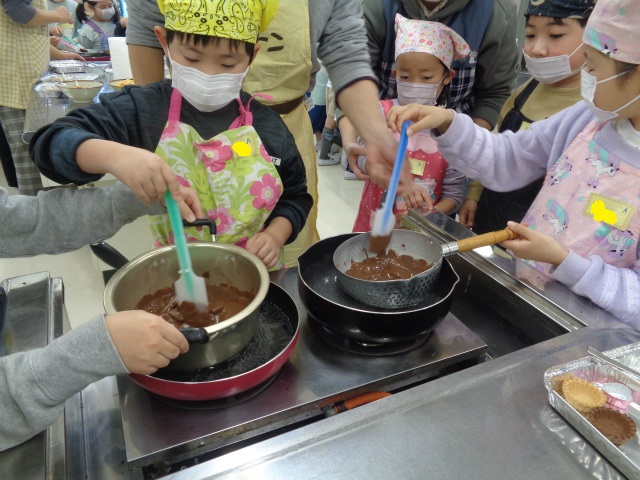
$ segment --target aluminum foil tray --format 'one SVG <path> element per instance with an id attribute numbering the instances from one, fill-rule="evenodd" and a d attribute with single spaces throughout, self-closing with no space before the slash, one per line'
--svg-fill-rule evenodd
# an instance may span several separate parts
<path id="1" fill-rule="evenodd" d="M 67 74 L 55 73 L 50 73 L 43 76 L 40 80 L 45 83 L 54 83 L 72 81 L 78 81 L 85 80 L 92 81 L 98 79 L 99 75 L 94 73 L 71 73 Z"/>
<path id="2" fill-rule="evenodd" d="M 50 67 L 54 73 L 81 73 L 86 72 L 86 63 L 78 60 L 62 60 L 60 61 L 50 61 Z"/>
<path id="3" fill-rule="evenodd" d="M 615 382 L 624 384 L 631 389 L 633 399 L 626 413 L 640 426 L 640 343 L 634 343 L 603 353 L 638 372 L 639 376 L 635 377 L 589 356 L 550 368 L 544 373 L 544 384 L 548 391 L 550 405 L 563 417 L 589 442 L 621 472 L 630 479 L 640 479 L 640 441 L 639 434 L 618 448 L 602 434 L 582 415 L 565 401 L 553 388 L 553 381 L 554 377 L 568 373 L 599 385 L 604 383 Z"/>
<path id="4" fill-rule="evenodd" d="M 39 83 L 35 86 L 35 90 L 40 97 L 51 98 L 62 98 L 66 95 L 59 89 L 55 83 L 43 82 L 44 83 Z"/>

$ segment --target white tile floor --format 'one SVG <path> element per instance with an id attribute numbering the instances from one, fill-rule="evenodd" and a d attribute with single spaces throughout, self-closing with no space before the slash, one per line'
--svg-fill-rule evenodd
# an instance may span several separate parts
<path id="1" fill-rule="evenodd" d="M 59 255 L 42 255 L 28 258 L 10 259 L 0 259 L 0 280 L 20 275 L 44 271 L 49 271 L 52 277 L 62 277 L 65 287 L 65 305 L 72 327 L 81 324 L 102 310 L 102 297 L 104 286 L 101 271 L 101 265 L 87 246 L 76 251 Z M 364 182 L 356 181 L 347 181 L 343 179 L 343 168 L 339 165 L 319 167 L 319 210 L 318 229 L 320 236 L 324 238 L 351 231 L 356 214 Z M 150 249 L 152 242 L 145 218 L 141 218 L 126 226 L 109 242 L 128 258 L 132 258 Z M 0 186 L 7 185 L 0 169 Z"/>

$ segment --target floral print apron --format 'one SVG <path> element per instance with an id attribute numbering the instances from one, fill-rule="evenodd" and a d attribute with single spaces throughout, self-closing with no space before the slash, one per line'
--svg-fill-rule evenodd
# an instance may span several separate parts
<path id="1" fill-rule="evenodd" d="M 424 187 L 429 193 L 434 204 L 440 200 L 442 189 L 442 183 L 446 173 L 447 163 L 443 156 L 439 153 L 436 142 L 428 131 L 419 133 L 409 137 L 406 158 L 410 164 L 413 181 Z M 384 190 L 369 180 L 367 180 L 363 189 L 357 216 L 353 228 L 353 232 L 367 232 L 371 230 L 371 217 L 373 212 L 379 208 L 384 194 Z M 408 214 L 408 208 L 406 203 L 399 194 L 396 199 L 394 211 L 396 218 L 395 228 L 402 228 L 400 223 L 402 217 Z M 381 100 L 380 103 L 385 119 L 392 106 L 399 105 L 398 99 L 392 100 Z M 397 132 L 393 137 L 398 141 L 400 136 Z"/>
<path id="2" fill-rule="evenodd" d="M 249 108 L 251 99 L 245 108 L 238 98 L 240 115 L 227 130 L 208 140 L 203 140 L 193 127 L 180 121 L 182 96 L 175 88 L 172 93 L 168 119 L 155 152 L 171 166 L 181 184 L 196 189 L 206 217 L 215 220 L 217 227 L 216 241 L 245 247 L 248 239 L 264 229 L 264 223 L 274 209 L 283 191 L 282 181 L 258 134 L 252 125 L 252 115 Z M 156 246 L 174 244 L 173 232 L 167 215 L 149 216 Z M 195 228 L 186 228 L 187 241 L 212 241 L 209 230 L 199 231 Z M 283 266 L 281 260 L 276 268 Z"/>
<path id="3" fill-rule="evenodd" d="M 592 122 L 581 132 L 547 173 L 541 190 L 523 220 L 533 229 L 554 237 L 567 248 L 584 257 L 595 255 L 602 257 L 605 263 L 618 267 L 631 268 L 637 259 L 637 243 L 640 232 L 640 214 L 637 207 L 638 201 L 637 187 L 640 183 L 640 172 L 600 146 L 594 138 L 605 123 Z M 548 275 L 552 267 L 548 264 L 525 261 L 538 272 Z M 536 285 L 545 282 L 549 278 L 526 278 Z"/>

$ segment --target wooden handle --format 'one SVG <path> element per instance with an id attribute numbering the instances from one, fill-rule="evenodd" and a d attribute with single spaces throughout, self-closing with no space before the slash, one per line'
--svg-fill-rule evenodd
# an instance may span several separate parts
<path id="1" fill-rule="evenodd" d="M 490 232 L 480 235 L 464 239 L 458 241 L 458 251 L 463 252 L 472 250 L 476 248 L 500 243 L 504 241 L 513 239 L 515 235 L 513 231 L 508 229 L 498 231 Z"/>

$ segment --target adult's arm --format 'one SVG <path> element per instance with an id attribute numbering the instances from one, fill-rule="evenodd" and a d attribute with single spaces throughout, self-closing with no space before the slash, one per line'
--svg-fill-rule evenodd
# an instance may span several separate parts
<path id="1" fill-rule="evenodd" d="M 560 112 L 547 119 L 533 123 L 529 130 L 496 134 L 474 125 L 470 117 L 462 114 L 455 114 L 452 122 L 447 131 L 436 138 L 440 153 L 446 158 L 448 163 L 468 176 L 479 181 L 486 187 L 496 191 L 510 191 L 524 186 L 544 175 L 569 145 L 594 117 L 582 101 L 574 106 Z"/>
<path id="2" fill-rule="evenodd" d="M 479 49 L 474 88 L 474 95 L 475 101 L 473 110 L 470 114 L 478 124 L 478 119 L 483 120 L 491 127 L 496 126 L 501 109 L 512 92 L 519 69 L 521 50 L 518 46 L 516 40 L 518 23 L 516 6 L 513 0 L 496 0 L 494 10 L 488 27 Z"/>
<path id="3" fill-rule="evenodd" d="M 145 214 L 165 214 L 164 208 L 158 203 L 148 206 L 139 201 L 131 190 L 122 183 L 111 186 L 80 190 L 61 189 L 39 192 L 36 197 L 26 196 L 9 196 L 5 189 L 0 188 L 0 257 L 10 257 L 60 253 L 77 249 L 85 245 L 111 237 L 124 225 Z"/>
<path id="4" fill-rule="evenodd" d="M 128 371 L 117 352 L 108 332 L 103 316 L 100 315 L 55 340 L 46 347 L 25 352 L 17 353 L 0 358 L 0 451 L 10 448 L 32 437 L 50 425 L 62 412 L 66 400 L 90 384 L 106 376 L 124 373 Z"/>

